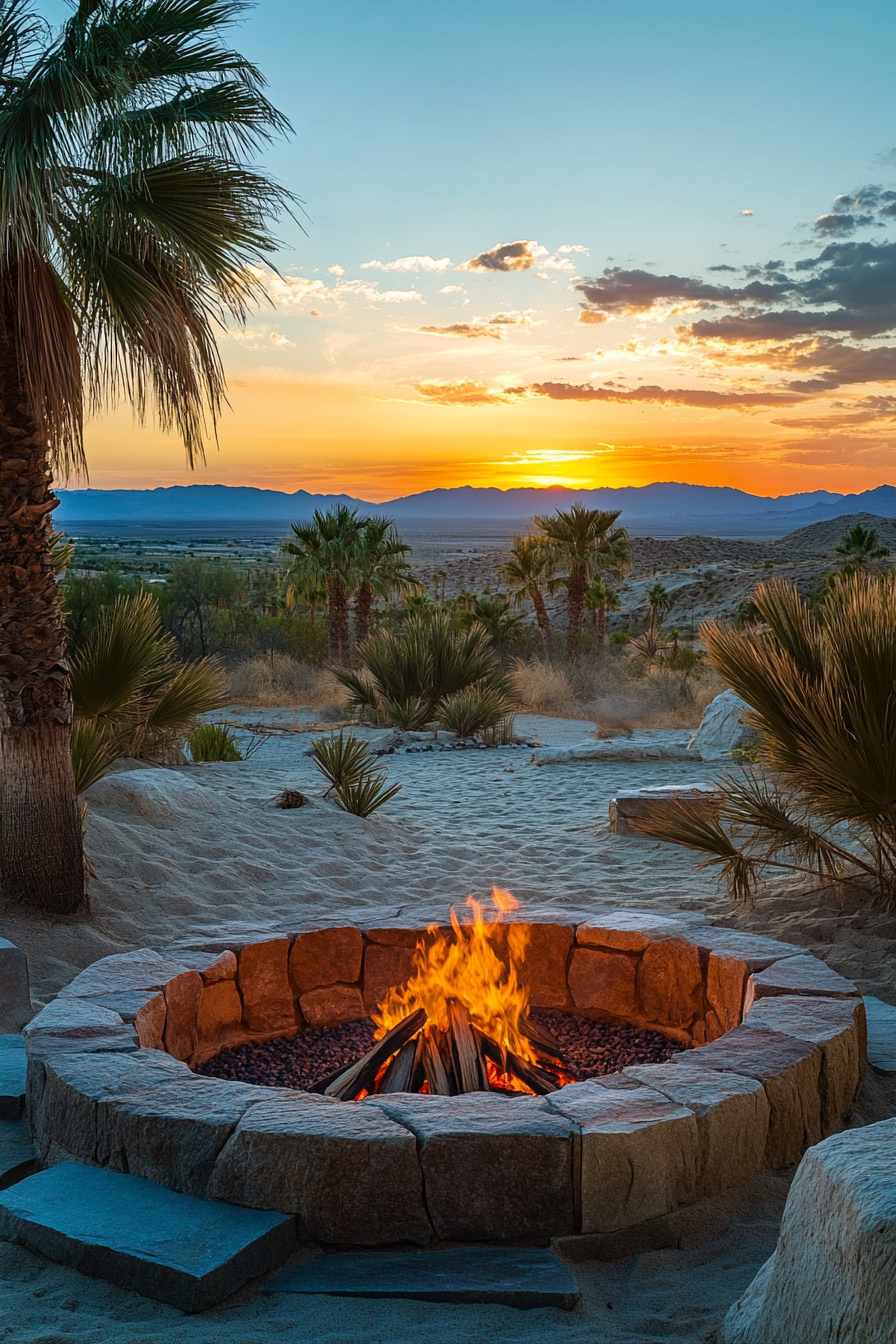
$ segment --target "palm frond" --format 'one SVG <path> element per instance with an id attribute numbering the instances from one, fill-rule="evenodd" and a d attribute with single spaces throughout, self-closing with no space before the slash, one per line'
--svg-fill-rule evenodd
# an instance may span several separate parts
<path id="1" fill-rule="evenodd" d="M 70 750 L 73 768 L 76 794 L 80 794 L 92 784 L 105 775 L 118 753 L 114 738 L 107 728 L 97 722 L 88 720 L 76 720 L 72 728 L 70 740 Z"/>
<path id="2" fill-rule="evenodd" d="M 112 604 L 101 609 L 96 627 L 84 649 L 72 661 L 70 671 L 76 718 L 94 720 L 110 717 L 122 711 L 129 702 L 150 683 L 155 685 L 167 665 L 171 642 L 163 633 L 155 599 L 149 594 L 119 598 Z"/>

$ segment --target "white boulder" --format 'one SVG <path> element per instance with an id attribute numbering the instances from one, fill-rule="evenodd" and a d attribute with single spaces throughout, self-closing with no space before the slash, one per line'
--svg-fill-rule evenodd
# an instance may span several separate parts
<path id="1" fill-rule="evenodd" d="M 720 1344 L 852 1344 L 892 1344 L 896 1337 L 896 1118 L 863 1128 L 841 1133 L 810 1149 L 800 1162 L 787 1202 L 777 1248 L 740 1300 L 727 1313 L 719 1335 Z"/>
<path id="2" fill-rule="evenodd" d="M 700 726 L 689 742 L 689 748 L 703 760 L 715 760 L 723 758 L 732 750 L 744 745 L 755 737 L 754 731 L 742 722 L 742 716 L 752 708 L 732 690 L 726 690 L 714 698 L 706 708 Z"/>

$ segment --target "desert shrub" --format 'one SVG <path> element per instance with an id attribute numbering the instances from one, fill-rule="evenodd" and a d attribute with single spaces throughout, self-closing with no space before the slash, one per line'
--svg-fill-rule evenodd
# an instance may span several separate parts
<path id="1" fill-rule="evenodd" d="M 439 712 L 439 725 L 453 732 L 462 740 L 493 729 L 510 714 L 510 703 L 507 696 L 487 686 L 473 686 L 450 697 L 444 701 Z"/>
<path id="2" fill-rule="evenodd" d="M 233 731 L 225 725 L 216 723 L 206 723 L 197 728 L 190 736 L 188 740 L 190 755 L 194 762 L 235 762 L 244 760 L 244 756 L 238 745 Z"/>
<path id="3" fill-rule="evenodd" d="M 353 733 L 341 734 L 327 738 L 317 739 L 311 744 L 316 766 L 329 782 L 326 794 L 335 793 L 337 802 L 342 809 L 361 817 L 367 817 L 395 796 L 401 789 L 400 785 L 387 786 L 385 772 L 377 766 L 368 744 L 357 739 Z"/>
<path id="4" fill-rule="evenodd" d="M 511 674 L 513 697 L 518 708 L 532 714 L 567 708 L 575 696 L 569 675 L 563 667 L 536 658 L 527 661 L 515 660 L 512 666 Z"/>
<path id="5" fill-rule="evenodd" d="M 761 735 L 759 766 L 721 779 L 723 800 L 718 822 L 695 816 L 681 803 L 674 818 L 650 828 L 656 836 L 706 853 L 708 864 L 717 865 L 735 897 L 749 901 L 769 868 L 810 875 L 817 880 L 866 883 L 890 906 L 896 899 L 896 719 L 893 689 L 896 684 L 896 580 L 857 572 L 841 579 L 822 608 L 813 611 L 792 585 L 776 579 L 759 587 L 753 597 L 763 625 L 756 629 L 739 629 L 709 621 L 700 630 L 711 665 L 752 708 L 746 720 Z"/>
<path id="6" fill-rule="evenodd" d="M 385 629 L 375 632 L 360 651 L 361 672 L 335 671 L 336 680 L 349 691 L 349 703 L 358 712 L 380 723 L 391 724 L 407 729 L 418 728 L 438 717 L 442 705 L 452 696 L 477 684 L 505 694 L 510 685 L 492 648 L 487 632 L 477 624 L 463 630 L 452 629 L 449 616 L 443 612 L 413 616 L 394 630 Z"/>
<path id="7" fill-rule="evenodd" d="M 269 707 L 302 705 L 323 710 L 339 710 L 345 698 L 344 692 L 331 672 L 316 666 L 300 662 L 279 652 L 269 656 L 255 657 L 238 663 L 229 669 L 227 679 L 229 697 L 232 702 Z"/>

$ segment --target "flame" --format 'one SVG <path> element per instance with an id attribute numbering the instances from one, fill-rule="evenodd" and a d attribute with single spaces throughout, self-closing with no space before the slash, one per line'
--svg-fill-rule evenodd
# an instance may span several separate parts
<path id="1" fill-rule="evenodd" d="M 451 916 L 453 938 L 445 935 L 435 924 L 427 929 L 427 937 L 416 944 L 413 975 L 404 986 L 393 987 L 373 1015 L 378 1040 L 411 1013 L 423 1007 L 430 1025 L 441 1030 L 449 1029 L 449 1001 L 455 1000 L 467 1009 L 472 1025 L 526 1062 L 536 1063 L 535 1052 L 519 1025 L 528 1012 L 528 992 L 520 985 L 516 966 L 524 960 L 529 939 L 528 925 L 512 924 L 505 930 L 509 964 L 505 964 L 495 949 L 498 942 L 504 943 L 503 917 L 520 906 L 511 893 L 494 886 L 491 897 L 496 913 L 487 919 L 484 906 L 469 896 L 466 901 L 472 916 L 462 924 L 452 907 Z M 489 1078 L 497 1084 L 527 1092 L 531 1089 L 489 1063 Z"/>

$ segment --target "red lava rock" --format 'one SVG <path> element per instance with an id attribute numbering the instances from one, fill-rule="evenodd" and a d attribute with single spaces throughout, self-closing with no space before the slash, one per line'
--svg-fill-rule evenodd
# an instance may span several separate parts
<path id="1" fill-rule="evenodd" d="M 331 1027 L 314 1027 L 297 1036 L 275 1038 L 262 1042 L 248 1042 L 224 1050 L 193 1071 L 206 1076 L 269 1086 L 306 1090 L 326 1076 L 352 1064 L 373 1046 L 374 1025 L 368 1018 Z M 655 1031 L 629 1026 L 605 1023 L 559 1011 L 535 1009 L 531 1014 L 532 1021 L 552 1032 L 561 1045 L 568 1070 L 580 1080 L 614 1073 L 629 1065 L 665 1062 L 681 1050 L 680 1045 Z"/>

